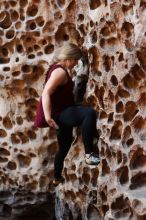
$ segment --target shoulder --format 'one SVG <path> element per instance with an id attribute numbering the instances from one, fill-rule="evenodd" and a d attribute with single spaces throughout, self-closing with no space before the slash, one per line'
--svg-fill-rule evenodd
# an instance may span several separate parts
<path id="1" fill-rule="evenodd" d="M 63 68 L 59 66 L 57 67 L 53 70 L 52 69 L 51 76 L 54 77 L 65 77 L 66 76 L 66 72 L 64 68 L 63 70 Z"/>

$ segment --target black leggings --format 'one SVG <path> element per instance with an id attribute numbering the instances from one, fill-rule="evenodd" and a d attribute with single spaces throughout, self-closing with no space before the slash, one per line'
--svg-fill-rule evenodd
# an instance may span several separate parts
<path id="1" fill-rule="evenodd" d="M 81 128 L 83 141 L 85 149 L 85 153 L 88 154 L 92 152 L 93 152 L 93 138 L 97 136 L 96 123 L 96 117 L 97 119 L 96 111 L 90 107 L 78 106 L 73 106 L 68 108 L 61 112 L 57 119 L 55 120 L 58 124 L 59 125 L 59 129 L 57 132 L 57 138 L 59 146 L 59 150 L 56 155 L 55 157 L 54 166 L 54 176 L 57 178 L 61 176 L 61 174 L 63 167 L 63 163 L 66 156 L 70 148 L 72 141 L 72 133 L 73 127 L 75 127 L 80 126 Z"/>

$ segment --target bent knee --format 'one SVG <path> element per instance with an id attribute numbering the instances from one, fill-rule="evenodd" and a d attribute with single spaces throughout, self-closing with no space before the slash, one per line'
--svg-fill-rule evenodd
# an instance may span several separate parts
<path id="1" fill-rule="evenodd" d="M 88 107 L 88 114 L 94 118 L 97 118 L 97 113 L 92 107 Z"/>

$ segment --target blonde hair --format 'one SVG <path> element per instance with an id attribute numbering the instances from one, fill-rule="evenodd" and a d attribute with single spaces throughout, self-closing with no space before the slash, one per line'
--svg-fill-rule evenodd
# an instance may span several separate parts
<path id="1" fill-rule="evenodd" d="M 58 63 L 56 62 L 63 61 L 69 59 L 74 59 L 79 60 L 83 55 L 81 49 L 76 45 L 72 43 L 65 43 L 64 45 L 56 50 L 53 57 L 51 64 Z"/>

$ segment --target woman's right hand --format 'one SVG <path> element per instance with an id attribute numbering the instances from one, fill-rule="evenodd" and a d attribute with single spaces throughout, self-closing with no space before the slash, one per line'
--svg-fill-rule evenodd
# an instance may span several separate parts
<path id="1" fill-rule="evenodd" d="M 55 121 L 53 120 L 55 119 L 50 118 L 46 120 L 50 127 L 57 129 L 59 129 L 59 127 Z"/>

